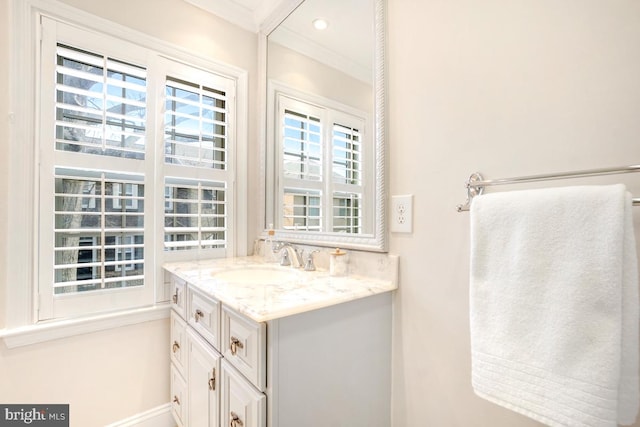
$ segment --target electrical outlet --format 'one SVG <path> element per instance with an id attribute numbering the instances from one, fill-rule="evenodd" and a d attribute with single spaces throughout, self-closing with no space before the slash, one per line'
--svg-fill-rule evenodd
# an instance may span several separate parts
<path id="1" fill-rule="evenodd" d="M 391 216 L 391 232 L 406 233 L 412 233 L 412 207 L 413 195 L 397 195 L 392 197 Z"/>

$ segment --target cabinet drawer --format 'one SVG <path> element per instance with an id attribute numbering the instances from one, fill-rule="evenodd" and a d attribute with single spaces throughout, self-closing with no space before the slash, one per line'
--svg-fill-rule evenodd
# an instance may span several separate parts
<path id="1" fill-rule="evenodd" d="M 205 296 L 190 288 L 189 291 L 189 311 L 188 322 L 197 331 L 216 349 L 220 349 L 220 334 L 219 330 L 220 316 L 220 303 L 212 298 Z"/>
<path id="2" fill-rule="evenodd" d="M 266 427 L 266 396 L 257 390 L 223 358 L 221 365 L 222 372 L 221 405 L 221 412 L 220 416 L 221 426 L 238 427 Z"/>
<path id="3" fill-rule="evenodd" d="M 185 376 L 185 364 L 187 359 L 186 350 L 186 330 L 187 326 L 185 321 L 174 311 L 171 311 L 170 344 L 170 353 L 171 361 L 182 375 Z"/>
<path id="4" fill-rule="evenodd" d="M 224 357 L 256 387 L 261 391 L 266 390 L 266 327 L 264 323 L 258 323 L 238 314 L 234 311 L 223 306 L 222 311 L 222 330 L 221 334 L 222 340 L 220 349 Z"/>
<path id="5" fill-rule="evenodd" d="M 171 408 L 173 417 L 179 427 L 186 426 L 189 424 L 187 418 L 186 420 L 188 403 L 187 400 L 187 387 L 186 382 L 174 365 L 172 363 L 170 377 L 171 399 Z"/>
<path id="6" fill-rule="evenodd" d="M 171 274 L 171 281 L 170 279 L 171 287 L 171 305 L 173 310 L 180 315 L 183 319 L 186 318 L 186 282 L 183 280 Z"/>

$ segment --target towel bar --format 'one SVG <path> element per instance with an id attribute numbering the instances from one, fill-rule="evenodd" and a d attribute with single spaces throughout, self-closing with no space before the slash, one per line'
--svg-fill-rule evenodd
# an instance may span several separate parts
<path id="1" fill-rule="evenodd" d="M 469 211 L 473 196 L 481 195 L 487 186 L 523 183 L 560 179 L 564 179 L 616 174 L 640 172 L 640 164 L 627 166 L 611 168 L 604 168 L 547 174 L 543 174 L 499 179 L 485 180 L 480 173 L 476 172 L 471 175 L 466 183 L 467 193 L 467 199 L 465 203 L 457 206 L 457 212 Z M 640 198 L 633 198 L 633 206 L 640 206 Z"/>

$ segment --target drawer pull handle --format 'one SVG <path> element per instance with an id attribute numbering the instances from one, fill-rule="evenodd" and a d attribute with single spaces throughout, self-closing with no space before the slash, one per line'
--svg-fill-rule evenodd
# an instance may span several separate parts
<path id="1" fill-rule="evenodd" d="M 216 387 L 216 372 L 215 368 L 213 368 L 212 373 L 212 377 L 210 378 L 208 382 L 209 390 L 214 391 L 215 391 Z"/>
<path id="2" fill-rule="evenodd" d="M 238 415 L 233 412 L 231 412 L 230 415 L 231 419 L 230 420 L 230 427 L 241 427 L 244 425 L 243 424 L 242 420 L 238 417 Z"/>
<path id="3" fill-rule="evenodd" d="M 203 312 L 199 309 L 195 311 L 194 317 L 196 322 L 198 322 L 200 318 L 203 318 L 204 316 Z"/>
<path id="4" fill-rule="evenodd" d="M 176 341 L 175 340 L 172 346 L 173 353 L 177 353 L 180 348 L 180 346 L 178 342 Z"/>
<path id="5" fill-rule="evenodd" d="M 230 347 L 231 353 L 232 355 L 236 355 L 238 349 L 243 349 L 244 347 L 243 343 L 237 338 L 232 336 L 230 342 Z"/>
<path id="6" fill-rule="evenodd" d="M 172 297 L 173 302 L 174 304 L 178 304 L 178 290 L 176 287 L 175 293 Z"/>
<path id="7" fill-rule="evenodd" d="M 179 405 L 180 405 L 180 401 L 177 396 L 174 395 L 173 402 Z"/>

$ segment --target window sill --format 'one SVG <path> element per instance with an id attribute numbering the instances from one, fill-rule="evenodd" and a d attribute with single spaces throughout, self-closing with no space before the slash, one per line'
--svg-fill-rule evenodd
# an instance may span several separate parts
<path id="1" fill-rule="evenodd" d="M 170 309 L 170 303 L 162 303 L 153 306 L 82 318 L 49 321 L 21 327 L 0 330 L 0 337 L 8 348 L 14 348 L 67 337 L 110 329 L 169 317 Z"/>

